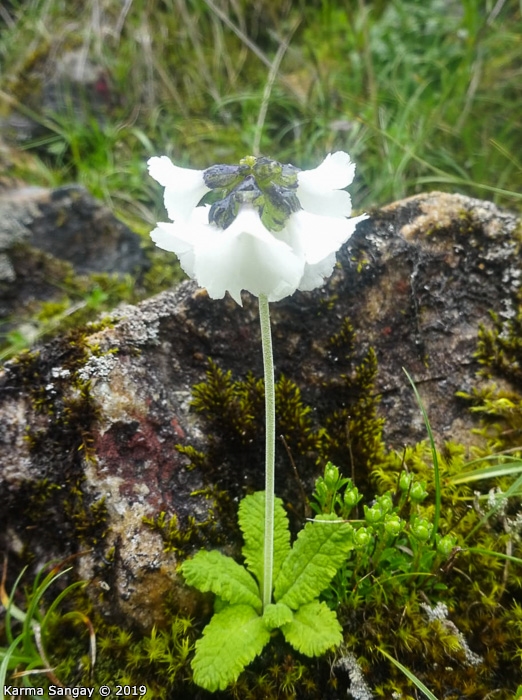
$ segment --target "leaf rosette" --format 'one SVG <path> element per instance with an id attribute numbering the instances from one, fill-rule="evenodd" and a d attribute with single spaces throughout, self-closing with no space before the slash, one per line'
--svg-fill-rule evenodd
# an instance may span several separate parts
<path id="1" fill-rule="evenodd" d="M 217 551 L 201 551 L 182 565 L 181 570 L 187 583 L 204 592 L 213 592 L 220 602 L 220 607 L 204 630 L 202 638 L 196 643 L 196 651 L 192 664 L 195 683 L 210 691 L 223 689 L 236 680 L 241 672 L 263 649 L 269 641 L 273 630 L 280 629 L 287 642 L 298 651 L 308 656 L 319 656 L 342 642 L 342 630 L 334 611 L 318 599 L 354 547 L 354 531 L 350 523 L 340 522 L 335 517 L 322 515 L 320 519 L 307 523 L 291 547 L 288 519 L 281 500 L 276 498 L 274 537 L 274 601 L 263 609 L 262 594 L 265 492 L 257 492 L 244 498 L 239 507 L 239 523 L 244 539 L 243 552 L 245 567 Z"/>

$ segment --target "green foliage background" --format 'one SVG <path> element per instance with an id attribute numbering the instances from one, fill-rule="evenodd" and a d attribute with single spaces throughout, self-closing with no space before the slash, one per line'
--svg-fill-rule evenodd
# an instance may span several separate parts
<path id="1" fill-rule="evenodd" d="M 152 155 L 168 154 L 177 164 L 205 168 L 215 162 L 234 163 L 258 146 L 263 155 L 304 168 L 316 166 L 328 151 L 346 149 L 358 165 L 351 191 L 356 209 L 366 210 L 421 191 L 439 189 L 491 199 L 511 208 L 522 207 L 522 167 L 520 156 L 522 78 L 522 9 L 516 0 L 322 0 L 311 1 L 177 0 L 10 0 L 1 5 L 0 22 L 0 184 L 15 177 L 31 184 L 54 186 L 78 181 L 142 236 L 152 258 L 152 268 L 136 286 L 132 279 L 62 280 L 63 297 L 33 309 L 31 321 L 39 337 L 92 318 L 123 300 L 131 303 L 175 284 L 182 276 L 171 254 L 154 249 L 148 236 L 156 221 L 165 219 L 161 189 L 146 173 L 146 161 Z M 99 79 L 84 94 L 62 87 L 51 102 L 43 100 L 44 85 L 52 81 L 70 51 L 93 63 Z M 21 326 L 0 336 L 0 357 L 7 357 L 31 344 Z M 11 122 L 13 114 L 37 124 L 30 138 L 22 138 Z"/>
<path id="2" fill-rule="evenodd" d="M 233 0 L 93 0 L 87 3 L 62 0 L 11 0 L 0 19 L 0 108 L 4 113 L 21 104 L 31 109 L 31 90 L 35 89 L 35 71 L 49 55 L 79 48 L 103 69 L 108 85 L 101 114 L 85 105 L 80 119 L 76 109 L 42 113 L 33 102 L 34 114 L 48 129 L 37 141 L 22 144 L 30 150 L 38 148 L 38 162 L 31 165 L 33 179 L 53 183 L 78 180 L 146 231 L 161 209 L 159 188 L 145 176 L 145 159 L 150 155 L 168 153 L 179 163 L 204 168 L 214 162 L 234 162 L 250 152 L 269 71 L 280 46 L 287 43 L 272 87 L 261 142 L 261 153 L 304 168 L 319 162 L 329 150 L 346 149 L 359 165 L 353 194 L 357 207 L 366 208 L 433 187 L 490 197 L 512 206 L 520 205 L 522 173 L 519 151 L 521 80 L 521 9 L 519 3 L 487 0 L 343 0 L 286 2 Z"/>

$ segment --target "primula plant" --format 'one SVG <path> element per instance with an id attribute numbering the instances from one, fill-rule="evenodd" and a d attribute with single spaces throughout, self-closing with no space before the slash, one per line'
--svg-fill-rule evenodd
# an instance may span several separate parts
<path id="1" fill-rule="evenodd" d="M 181 568 L 187 582 L 202 591 L 211 591 L 217 596 L 214 616 L 204 631 L 204 637 L 196 643 L 196 654 L 193 664 L 195 682 L 212 691 L 225 688 L 263 649 L 270 639 L 272 630 L 280 629 L 288 642 L 298 651 L 309 656 L 318 656 L 342 641 L 341 627 L 335 614 L 318 596 L 327 587 L 353 547 L 353 527 L 348 523 L 339 523 L 335 515 L 330 520 L 324 515 L 320 522 L 308 522 L 291 548 L 287 517 L 280 499 L 275 499 L 274 521 L 273 602 L 263 606 L 262 594 L 264 575 L 263 543 L 264 533 L 262 529 L 265 500 L 265 492 L 257 492 L 242 499 L 239 510 L 239 524 L 244 537 L 243 555 L 246 563 L 246 568 L 216 551 L 201 551 L 192 559 L 185 562 Z"/>
<path id="2" fill-rule="evenodd" d="M 316 599 L 329 583 L 353 546 L 351 525 L 330 522 L 328 517 L 306 525 L 290 549 L 288 527 L 281 503 L 276 504 L 274 490 L 275 439 L 275 394 L 269 311 L 269 303 L 280 300 L 298 290 L 309 291 L 321 286 L 334 269 L 336 252 L 348 240 L 365 215 L 351 219 L 351 196 L 344 190 L 353 180 L 355 166 L 345 152 L 329 154 L 318 168 L 306 171 L 262 157 L 245 157 L 237 166 L 215 165 L 203 171 L 180 168 L 164 156 L 149 159 L 149 173 L 165 188 L 164 201 L 171 223 L 158 223 L 150 236 L 159 247 L 176 253 L 185 272 L 217 300 L 227 293 L 241 306 L 241 292 L 245 290 L 258 297 L 263 354 L 265 387 L 266 439 L 265 491 L 246 498 L 240 506 L 240 526 L 244 536 L 246 569 L 218 552 L 201 552 L 181 567 L 187 582 L 202 590 L 217 594 L 216 612 L 197 645 L 192 665 L 196 683 L 210 690 L 227 687 L 270 640 L 270 631 L 279 628 L 294 648 L 313 657 L 342 642 L 341 629 L 333 613 Z"/>

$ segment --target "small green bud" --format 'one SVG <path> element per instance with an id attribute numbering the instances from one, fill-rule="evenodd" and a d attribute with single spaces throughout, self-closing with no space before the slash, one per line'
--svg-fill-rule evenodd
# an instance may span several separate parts
<path id="1" fill-rule="evenodd" d="M 403 522 L 397 514 L 391 515 L 385 515 L 384 529 L 385 533 L 390 537 L 397 537 L 401 531 L 403 527 Z"/>
<path id="2" fill-rule="evenodd" d="M 437 552 L 443 556 L 448 557 L 451 553 L 456 545 L 457 539 L 454 535 L 446 535 L 442 537 L 437 536 Z"/>
<path id="3" fill-rule="evenodd" d="M 388 491 L 382 495 L 376 498 L 376 502 L 379 506 L 384 514 L 390 513 L 393 509 L 393 500 L 391 495 Z"/>
<path id="4" fill-rule="evenodd" d="M 350 510 L 356 506 L 362 498 L 362 494 L 361 496 L 356 486 L 351 486 L 351 480 L 346 489 L 344 495 L 344 504 L 347 509 Z"/>
<path id="5" fill-rule="evenodd" d="M 354 545 L 356 549 L 362 549 L 366 548 L 371 541 L 373 532 L 372 532 L 371 528 L 361 527 L 355 531 L 354 536 Z"/>
<path id="6" fill-rule="evenodd" d="M 414 475 L 402 470 L 399 481 L 399 486 L 400 490 L 405 492 L 409 490 Z"/>
<path id="7" fill-rule="evenodd" d="M 371 507 L 371 508 L 365 505 L 364 508 L 364 516 L 367 523 L 376 525 L 380 523 L 384 520 L 385 514 L 382 509 L 380 505 L 377 504 Z"/>
<path id="8" fill-rule="evenodd" d="M 332 490 L 336 489 L 338 485 L 340 474 L 338 468 L 329 461 L 326 465 L 324 475 L 324 481 L 327 487 Z"/>
<path id="9" fill-rule="evenodd" d="M 428 495 L 426 488 L 426 482 L 416 482 L 412 484 L 409 494 L 411 501 L 416 502 L 420 502 L 424 500 Z"/>
<path id="10" fill-rule="evenodd" d="M 415 518 L 411 525 L 411 532 L 414 538 L 421 542 L 427 542 L 431 536 L 433 528 L 433 524 L 429 523 L 426 519 L 422 518 Z"/>
<path id="11" fill-rule="evenodd" d="M 254 166 L 257 160 L 256 156 L 251 155 L 250 156 L 246 156 L 239 161 L 240 165 L 243 166 L 247 166 L 250 171 Z"/>

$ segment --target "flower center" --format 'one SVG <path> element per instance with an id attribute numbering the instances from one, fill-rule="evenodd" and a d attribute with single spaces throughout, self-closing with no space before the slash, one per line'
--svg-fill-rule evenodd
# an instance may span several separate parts
<path id="1" fill-rule="evenodd" d="M 298 183 L 297 175 L 300 170 L 289 164 L 283 164 L 264 157 L 246 156 L 237 166 L 223 165 L 214 165 L 203 172 L 204 182 L 213 192 L 213 202 L 209 215 L 209 222 L 214 223 L 222 229 L 226 229 L 235 219 L 242 204 L 249 204 L 256 209 L 264 226 L 274 233 L 282 230 L 291 214 L 302 208 L 296 194 Z"/>

